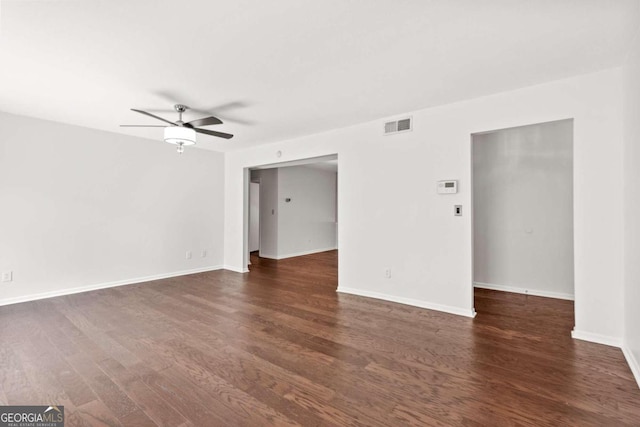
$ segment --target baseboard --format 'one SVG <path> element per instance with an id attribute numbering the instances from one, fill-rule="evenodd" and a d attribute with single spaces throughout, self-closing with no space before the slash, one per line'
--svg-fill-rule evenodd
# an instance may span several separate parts
<path id="1" fill-rule="evenodd" d="M 299 252 L 282 255 L 272 258 L 272 259 L 276 259 L 278 260 L 295 257 L 308 255 L 318 253 L 335 250 L 339 248 L 336 247 L 332 247 L 328 248 L 325 248 L 317 249 L 306 251 Z"/>
<path id="2" fill-rule="evenodd" d="M 622 338 L 608 336 L 576 330 L 574 329 L 571 333 L 572 338 L 595 343 L 616 347 L 621 348 L 622 346 Z"/>
<path id="3" fill-rule="evenodd" d="M 259 252 L 258 256 L 261 258 L 272 259 L 276 260 L 278 259 L 277 256 L 262 252 Z"/>
<path id="4" fill-rule="evenodd" d="M 245 267 L 246 268 L 240 268 L 233 266 L 228 265 L 224 265 L 222 268 L 226 270 L 232 271 L 238 273 L 248 273 L 249 271 L 249 269 Z"/>
<path id="5" fill-rule="evenodd" d="M 634 355 L 632 351 L 625 345 L 622 346 L 622 351 L 632 372 L 637 383 L 640 389 L 640 365 Z"/>
<path id="6" fill-rule="evenodd" d="M 516 293 L 543 297 L 560 299 L 567 300 L 574 300 L 574 295 L 572 294 L 563 293 L 523 288 L 479 282 L 474 282 L 474 287 L 479 288 L 493 290 Z"/>
<path id="7" fill-rule="evenodd" d="M 342 293 L 355 295 L 383 300 L 433 310 L 439 311 L 462 316 L 474 318 L 476 314 L 474 309 L 466 309 L 433 303 L 421 300 L 394 296 L 386 294 L 375 292 L 366 291 L 358 289 L 346 287 L 338 287 L 337 292 Z"/>
<path id="8" fill-rule="evenodd" d="M 195 269 L 185 270 L 162 274 L 134 278 L 116 281 L 102 283 L 79 287 L 60 290 L 40 293 L 11 298 L 0 299 L 0 306 L 32 301 L 85 292 L 101 289 L 134 284 L 163 279 L 211 271 L 223 269 L 223 266 L 212 266 Z"/>

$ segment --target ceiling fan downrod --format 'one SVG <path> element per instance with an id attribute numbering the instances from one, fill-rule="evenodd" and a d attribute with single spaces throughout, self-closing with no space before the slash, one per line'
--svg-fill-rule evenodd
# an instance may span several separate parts
<path id="1" fill-rule="evenodd" d="M 176 111 L 177 111 L 179 115 L 179 119 L 176 123 L 180 126 L 183 126 L 184 124 L 182 117 L 183 114 L 189 107 L 185 105 L 181 104 L 175 104 L 174 107 Z"/>

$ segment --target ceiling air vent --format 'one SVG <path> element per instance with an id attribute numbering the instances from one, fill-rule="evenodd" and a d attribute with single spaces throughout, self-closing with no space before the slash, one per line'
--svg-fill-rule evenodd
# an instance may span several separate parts
<path id="1" fill-rule="evenodd" d="M 385 123 L 384 134 L 385 135 L 393 134 L 402 132 L 411 131 L 412 129 L 412 117 L 402 119 Z"/>

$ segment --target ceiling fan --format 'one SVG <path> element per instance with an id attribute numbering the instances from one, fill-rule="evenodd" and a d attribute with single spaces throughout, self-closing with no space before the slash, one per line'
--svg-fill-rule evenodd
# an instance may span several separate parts
<path id="1" fill-rule="evenodd" d="M 196 144 L 196 132 L 222 138 L 229 139 L 234 135 L 227 133 L 214 131 L 197 127 L 198 126 L 206 126 L 224 123 L 216 117 L 211 116 L 186 122 L 182 121 L 182 115 L 189 107 L 182 104 L 175 104 L 174 109 L 179 113 L 179 119 L 173 122 L 145 111 L 136 109 L 131 109 L 132 111 L 149 116 L 166 123 L 170 125 L 119 125 L 122 127 L 164 127 L 164 140 L 169 143 L 177 145 L 177 150 L 181 155 L 184 151 L 184 146 Z"/>

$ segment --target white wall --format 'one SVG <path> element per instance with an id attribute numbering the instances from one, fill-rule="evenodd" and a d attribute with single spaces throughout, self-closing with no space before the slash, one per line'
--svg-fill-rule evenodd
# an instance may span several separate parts
<path id="1" fill-rule="evenodd" d="M 318 169 L 312 166 L 293 166 L 279 168 L 278 181 L 278 203 L 279 207 L 278 226 L 278 259 L 329 250 L 336 249 L 336 184 L 337 174 L 329 170 Z M 292 200 L 286 203 L 287 198 Z"/>
<path id="2" fill-rule="evenodd" d="M 573 299 L 574 276 L 573 239 L 573 169 L 572 165 L 573 147 L 573 126 L 571 120 L 564 120 L 473 135 L 474 273 L 474 282 L 481 287 L 569 299 Z"/>
<path id="3" fill-rule="evenodd" d="M 640 386 L 640 234 L 640 35 L 636 40 L 624 71 L 624 88 L 625 98 L 624 175 L 625 201 L 624 199 L 625 259 L 624 272 L 625 314 L 624 352 Z"/>
<path id="4" fill-rule="evenodd" d="M 0 271 L 13 270 L 13 283 L 0 283 L 0 304 L 87 288 L 221 266 L 223 262 L 224 182 L 224 161 L 222 154 L 190 148 L 180 157 L 173 148 L 159 140 L 153 141 L 8 114 L 0 113 Z M 185 253 L 193 250 L 193 259 L 186 259 Z M 202 250 L 207 250 L 207 257 L 201 257 Z"/>
<path id="5" fill-rule="evenodd" d="M 604 342 L 619 343 L 622 336 L 622 115 L 621 69 L 612 69 L 436 108 L 413 112 L 414 131 L 392 136 L 382 136 L 383 120 L 273 144 L 228 153 L 226 157 L 225 228 L 225 264 L 240 271 L 244 268 L 244 168 L 283 161 L 333 154 L 339 154 L 340 172 L 338 199 L 340 215 L 339 289 L 392 299 L 468 315 L 472 313 L 471 216 L 453 217 L 453 204 L 470 207 L 471 133 L 564 119 L 574 118 L 574 197 L 576 336 Z M 435 193 L 436 180 L 460 179 L 460 193 L 444 198 Z M 383 270 L 388 267 L 392 269 L 392 278 L 385 278 Z"/>
<path id="6" fill-rule="evenodd" d="M 260 202 L 259 198 L 260 194 L 260 184 L 251 182 L 249 189 L 249 251 L 251 252 L 259 250 L 259 233 L 260 229 L 259 225 L 260 217 L 260 210 L 259 212 Z"/>

